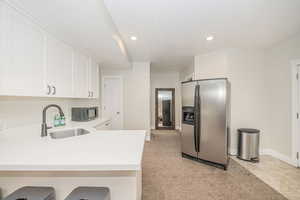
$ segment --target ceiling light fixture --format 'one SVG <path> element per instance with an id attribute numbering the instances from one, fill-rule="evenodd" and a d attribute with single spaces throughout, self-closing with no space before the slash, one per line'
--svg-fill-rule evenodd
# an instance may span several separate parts
<path id="1" fill-rule="evenodd" d="M 134 41 L 138 40 L 137 39 L 137 37 L 135 36 L 131 36 L 130 39 Z"/>
<path id="2" fill-rule="evenodd" d="M 206 38 L 207 41 L 211 41 L 215 38 L 213 36 L 209 36 L 207 37 Z"/>

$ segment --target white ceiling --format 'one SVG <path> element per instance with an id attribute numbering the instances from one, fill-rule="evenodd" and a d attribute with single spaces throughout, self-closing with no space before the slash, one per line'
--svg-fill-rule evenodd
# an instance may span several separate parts
<path id="1" fill-rule="evenodd" d="M 74 46 L 89 52 L 105 67 L 128 67 L 130 61 L 151 61 L 154 68 L 174 69 L 178 70 L 192 64 L 193 56 L 199 54 L 223 48 L 265 48 L 290 37 L 300 32 L 300 0 L 7 0 L 24 9 L 45 26 L 47 30 L 61 39 Z M 208 42 L 204 38 L 209 35 L 214 35 L 215 40 Z M 129 40 L 132 35 L 138 36 L 138 41 Z"/>
<path id="2" fill-rule="evenodd" d="M 264 48 L 293 35 L 300 31 L 300 0 L 104 0 L 105 3 L 112 17 L 128 48 L 133 60 L 149 60 L 154 63 L 154 67 L 179 68 L 189 65 L 192 61 L 192 57 L 197 54 L 223 48 Z M 206 42 L 205 37 L 212 34 L 216 39 L 211 42 Z M 128 38 L 132 35 L 138 36 L 138 41 L 132 41 Z"/>

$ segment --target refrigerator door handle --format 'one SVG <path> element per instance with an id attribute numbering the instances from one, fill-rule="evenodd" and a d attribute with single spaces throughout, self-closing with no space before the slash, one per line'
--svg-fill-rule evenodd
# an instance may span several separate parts
<path id="1" fill-rule="evenodd" d="M 199 98 L 198 103 L 198 123 L 197 121 L 198 129 L 198 138 L 197 136 L 198 142 L 198 152 L 200 152 L 201 134 L 201 129 L 202 125 L 201 121 L 202 123 L 201 116 L 201 111 L 202 113 L 201 108 L 202 110 L 201 101 L 200 88 L 200 84 L 199 86 L 199 96 L 198 100 Z"/>
<path id="2" fill-rule="evenodd" d="M 196 153 L 197 151 L 197 116 L 196 112 L 197 100 L 197 86 L 195 87 L 194 96 L 194 130 L 193 128 L 194 132 L 194 146 Z"/>
<path id="3" fill-rule="evenodd" d="M 195 88 L 194 105 L 195 103 L 194 108 L 194 139 L 195 151 L 198 152 L 199 152 L 199 137 L 198 139 L 199 133 L 199 115 L 200 117 L 199 112 L 199 100 L 200 94 L 199 96 L 200 90 L 200 86 L 198 85 L 197 84 Z"/>

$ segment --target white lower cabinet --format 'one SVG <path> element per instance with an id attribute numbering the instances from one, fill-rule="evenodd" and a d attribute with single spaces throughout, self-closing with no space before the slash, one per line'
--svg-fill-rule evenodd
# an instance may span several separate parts
<path id="1" fill-rule="evenodd" d="M 0 95 L 11 96 L 39 96 L 56 97 L 79 98 L 98 98 L 99 70 L 96 62 L 90 57 L 76 51 L 70 46 L 58 40 L 51 36 L 37 25 L 31 21 L 28 17 L 22 14 L 2 1 L 0 1 Z"/>

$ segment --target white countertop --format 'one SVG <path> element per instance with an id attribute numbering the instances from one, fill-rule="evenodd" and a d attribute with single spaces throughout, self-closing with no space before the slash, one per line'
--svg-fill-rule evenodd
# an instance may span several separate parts
<path id="1" fill-rule="evenodd" d="M 141 130 L 128 131 L 122 130 L 118 131 L 108 130 L 98 131 L 92 127 L 106 120 L 95 121 L 79 123 L 71 123 L 66 127 L 58 129 L 79 128 L 84 128 L 90 131 L 91 133 L 84 135 L 60 139 L 53 139 L 49 136 L 45 137 L 40 137 L 40 126 L 32 126 L 10 129 L 0 132 L 0 171 L 99 171 L 132 170 L 140 170 L 144 145 L 145 135 L 145 131 Z M 48 132 L 54 131 L 50 129 Z"/>

